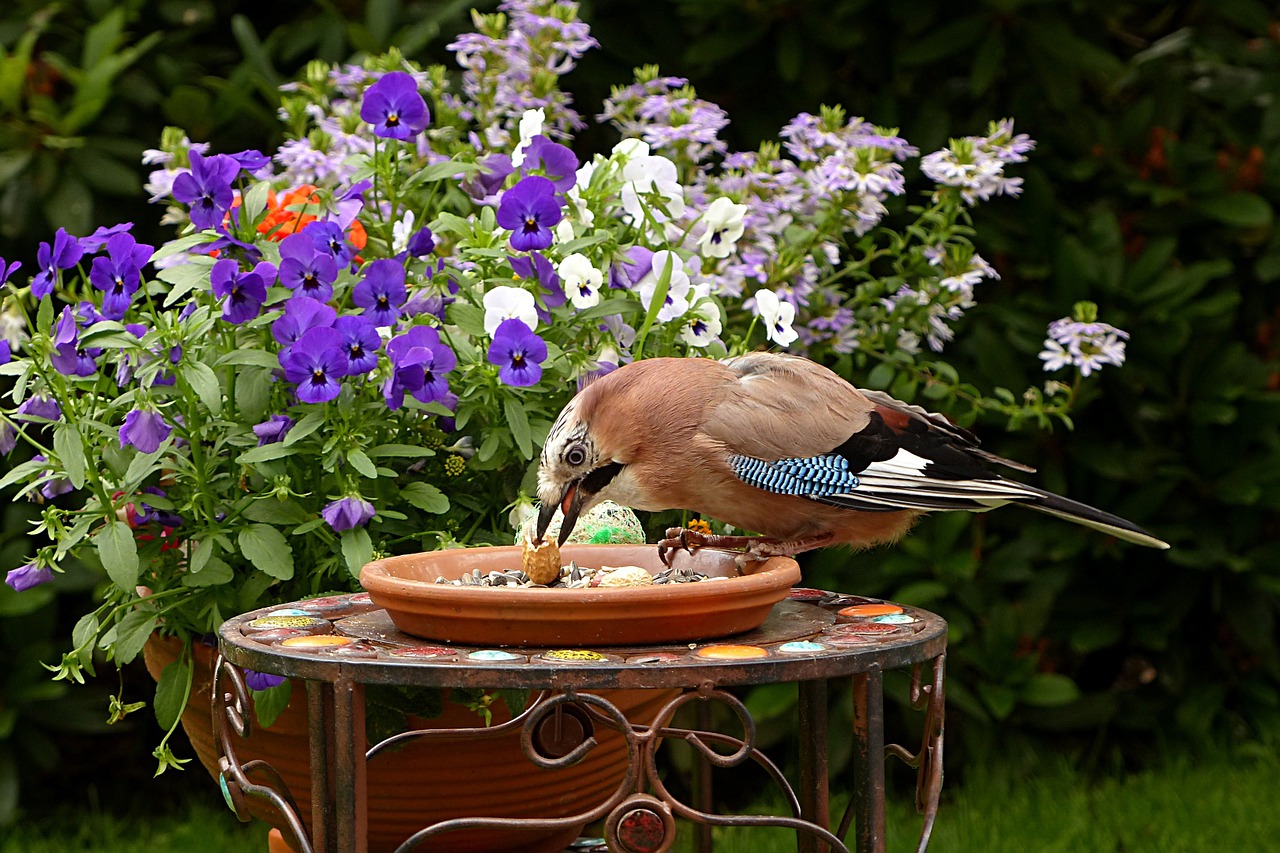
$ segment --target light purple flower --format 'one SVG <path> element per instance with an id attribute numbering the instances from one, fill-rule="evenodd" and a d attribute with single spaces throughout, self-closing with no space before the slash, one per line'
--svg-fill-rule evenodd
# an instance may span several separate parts
<path id="1" fill-rule="evenodd" d="M 552 181 L 538 175 L 524 178 L 503 194 L 497 213 L 497 224 L 512 232 L 510 240 L 512 248 L 518 251 L 540 250 L 548 248 L 554 240 L 552 229 L 562 219 L 562 212 Z"/>
<path id="2" fill-rule="evenodd" d="M 346 375 L 347 357 L 342 348 L 342 337 L 335 329 L 326 327 L 311 328 L 299 337 L 291 348 L 288 356 L 282 359 L 286 378 L 297 385 L 298 400 L 308 403 L 328 402 L 336 398 L 341 390 L 341 378 Z"/>
<path id="3" fill-rule="evenodd" d="M 40 488 L 41 495 L 47 500 L 52 500 L 61 495 L 69 493 L 73 490 L 73 486 L 68 478 L 53 476 L 52 468 L 45 468 L 42 474 L 45 478 Z M 31 460 L 37 462 L 47 462 L 47 457 L 43 454 L 34 454 Z"/>
<path id="4" fill-rule="evenodd" d="M 317 248 L 311 236 L 303 231 L 286 237 L 280 244 L 281 263 L 279 269 L 280 283 L 299 294 L 324 302 L 333 296 L 333 284 L 338 275 L 337 261 L 327 252 Z"/>
<path id="5" fill-rule="evenodd" d="M 527 175 L 536 173 L 544 176 L 551 181 L 557 192 L 568 192 L 576 183 L 579 161 L 573 151 L 566 146 L 553 142 L 542 134 L 537 134 L 524 151 L 524 160 L 521 166 L 522 172 Z"/>
<path id="6" fill-rule="evenodd" d="M 232 158 L 225 155 L 203 156 L 197 152 L 189 151 L 190 171 L 178 175 L 173 182 L 173 195 L 174 199 L 189 206 L 190 220 L 197 230 L 217 229 L 226 213 L 232 206 L 234 199 L 232 183 L 240 172 L 240 164 Z"/>
<path id="7" fill-rule="evenodd" d="M 343 350 L 348 360 L 346 375 L 353 376 L 366 374 L 374 370 L 378 363 L 378 352 L 381 347 L 382 341 L 375 324 L 365 316 L 350 315 L 339 317 L 333 327 L 341 334 Z"/>
<path id="8" fill-rule="evenodd" d="M 357 496 L 349 496 L 328 503 L 321 511 L 321 515 L 335 532 L 341 532 L 365 525 L 376 515 L 376 509 L 371 503 Z"/>
<path id="9" fill-rule="evenodd" d="M 539 252 L 532 252 L 527 255 L 514 255 L 508 257 L 513 272 L 522 278 L 536 280 L 546 292 L 539 294 L 546 308 L 551 309 L 563 306 L 567 300 L 560 278 L 553 263 Z M 551 317 L 549 312 L 539 308 L 538 315 L 542 322 L 551 324 Z"/>
<path id="10" fill-rule="evenodd" d="M 392 326 L 399 317 L 401 307 L 407 299 L 404 267 L 394 259 L 380 259 L 371 262 L 365 267 L 364 276 L 353 288 L 351 296 L 354 304 L 364 309 L 364 314 L 377 326 Z"/>
<path id="11" fill-rule="evenodd" d="M 97 371 L 96 357 L 102 350 L 81 348 L 78 337 L 79 327 L 70 307 L 65 306 L 54 331 L 53 343 L 55 350 L 49 359 L 57 371 L 68 376 L 89 376 Z"/>
<path id="12" fill-rule="evenodd" d="M 172 433 L 172 428 L 158 411 L 134 409 L 127 413 L 124 422 L 119 431 L 120 447 L 132 446 L 142 453 L 151 453 L 157 450 L 161 444 Z"/>
<path id="13" fill-rule="evenodd" d="M 365 91 L 360 110 L 360 119 L 373 125 L 374 134 L 383 138 L 408 139 L 422 132 L 428 124 L 430 117 L 425 101 L 419 92 L 416 80 L 410 74 L 398 71 L 385 74 Z"/>
<path id="14" fill-rule="evenodd" d="M 150 259 L 155 247 L 145 244 L 138 244 L 131 234 L 124 232 L 110 237 L 106 242 L 107 256 L 94 257 L 90 272 L 90 280 L 94 287 L 103 292 L 102 317 L 113 320 L 123 320 L 133 297 L 141 285 L 141 267 Z"/>
<path id="15" fill-rule="evenodd" d="M 337 310 L 322 302 L 303 296 L 295 296 L 286 301 L 284 314 L 272 323 L 272 333 L 274 338 L 281 347 L 279 358 L 282 365 L 295 342 L 309 329 L 320 327 L 331 327 L 336 320 Z"/>
<path id="16" fill-rule="evenodd" d="M 56 282 L 59 270 L 70 269 L 80 262 L 84 252 L 80 242 L 60 227 L 55 234 L 53 244 L 42 242 L 38 248 L 37 261 L 40 270 L 33 279 L 31 285 L 32 295 L 39 299 L 43 299 L 51 293 Z"/>
<path id="17" fill-rule="evenodd" d="M 526 387 L 535 385 L 540 381 L 542 374 L 541 362 L 546 360 L 548 351 L 545 341 L 531 330 L 523 321 L 514 318 L 503 321 L 496 330 L 488 352 L 488 360 L 499 367 L 499 379 L 505 384 L 516 387 Z"/>
<path id="18" fill-rule="evenodd" d="M 282 441 L 294 424 L 293 419 L 285 415 L 271 415 L 266 421 L 254 425 L 252 429 L 258 440 L 258 446 Z"/>
<path id="19" fill-rule="evenodd" d="M 487 203 L 493 199 L 501 188 L 506 179 L 514 170 L 511 158 L 505 154 L 493 153 L 477 162 L 485 170 L 474 174 L 463 182 L 462 189 L 477 202 Z"/>
<path id="20" fill-rule="evenodd" d="M 34 562 L 25 564 L 8 572 L 5 583 L 17 592 L 21 592 L 52 581 L 54 577 L 52 570 L 46 567 L 39 567 Z"/>

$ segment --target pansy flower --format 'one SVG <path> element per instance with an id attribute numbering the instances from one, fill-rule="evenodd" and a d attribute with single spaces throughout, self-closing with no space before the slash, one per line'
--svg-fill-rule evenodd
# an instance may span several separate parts
<path id="1" fill-rule="evenodd" d="M 539 252 L 532 252 L 527 255 L 516 255 L 508 256 L 512 271 L 521 278 L 535 280 L 543 288 L 542 303 L 549 309 L 560 307 L 566 303 L 567 299 L 555 266 L 552 262 Z M 549 323 L 551 319 L 549 313 L 539 310 L 538 315 L 543 322 Z"/>
<path id="2" fill-rule="evenodd" d="M 333 327 L 342 336 L 341 346 L 348 359 L 347 375 L 352 376 L 366 374 L 375 369 L 378 363 L 378 352 L 383 342 L 374 323 L 365 316 L 348 315 L 339 317 Z"/>
<path id="3" fill-rule="evenodd" d="M 360 119 L 373 125 L 373 133 L 381 138 L 408 139 L 422 132 L 429 122 L 429 111 L 413 76 L 405 72 L 397 71 L 385 74 L 365 91 L 360 110 Z"/>
<path id="4" fill-rule="evenodd" d="M 341 390 L 341 380 L 346 373 L 348 359 L 342 348 L 342 337 L 335 329 L 327 327 L 310 328 L 296 340 L 286 358 L 282 359 L 286 378 L 297 385 L 297 395 L 299 400 L 306 403 L 317 403 L 330 401 L 336 398 Z"/>
<path id="5" fill-rule="evenodd" d="M 510 240 L 512 248 L 518 251 L 525 251 L 547 249 L 552 243 L 554 238 L 552 229 L 562 218 L 561 205 L 555 194 L 555 186 L 549 179 L 538 176 L 527 176 L 504 193 L 498 207 L 496 220 L 499 226 L 512 232 Z"/>
<path id="6" fill-rule="evenodd" d="M 525 323 L 518 319 L 508 319 L 501 323 L 495 331 L 488 353 L 488 360 L 499 367 L 499 378 L 504 384 L 515 387 L 525 387 L 536 385 L 542 377 L 541 363 L 547 359 L 548 351 L 545 341 L 531 330 Z"/>
<path id="7" fill-rule="evenodd" d="M 90 280 L 94 287 L 103 292 L 102 317 L 113 320 L 122 320 L 126 314 L 133 297 L 141 285 L 141 268 L 149 259 L 154 250 L 151 245 L 139 244 L 130 233 L 118 233 L 106 241 L 107 257 L 94 257 L 90 272 Z"/>
<path id="8" fill-rule="evenodd" d="M 153 453 L 172 432 L 172 428 L 158 411 L 147 409 L 133 409 L 127 413 L 124 422 L 119 431 L 119 439 L 121 448 L 132 446 L 142 453 Z"/>
<path id="9" fill-rule="evenodd" d="M 130 231 L 133 226 L 133 222 L 125 222 L 110 226 L 100 226 L 91 234 L 78 240 L 80 245 L 86 253 L 97 253 L 113 236 Z"/>
<path id="10" fill-rule="evenodd" d="M 415 326 L 403 334 L 392 338 L 387 345 L 387 353 L 393 369 L 392 375 L 383 385 L 384 398 L 389 408 L 395 410 L 402 407 L 406 391 L 422 403 L 441 402 L 449 394 L 447 375 L 456 366 L 457 360 L 452 350 L 442 342 L 436 329 L 425 326 Z"/>
<path id="11" fill-rule="evenodd" d="M 584 310 L 598 304 L 600 300 L 600 290 L 603 283 L 603 273 L 594 267 L 586 256 L 580 253 L 572 253 L 563 259 L 558 266 L 557 270 L 568 298 L 577 309 Z"/>
<path id="12" fill-rule="evenodd" d="M 524 159 L 520 167 L 524 174 L 538 173 L 550 180 L 557 191 L 563 193 L 573 188 L 577 180 L 578 158 L 570 148 L 552 141 L 544 135 L 539 134 L 533 137 L 529 144 L 524 150 Z"/>
<path id="13" fill-rule="evenodd" d="M 189 151 L 190 171 L 176 176 L 173 185 L 173 198 L 189 206 L 190 219 L 196 230 L 216 229 L 222 222 L 225 214 L 230 210 L 235 199 L 232 183 L 240 172 L 240 163 L 225 154 L 205 157 L 195 151 Z"/>
<path id="14" fill-rule="evenodd" d="M 306 233 L 296 233 L 284 238 L 280 245 L 281 260 L 279 274 L 281 284 L 301 295 L 323 302 L 329 300 L 333 294 L 333 284 L 337 277 L 338 271 L 336 260 L 329 253 L 317 249 L 312 238 Z"/>
<path id="15" fill-rule="evenodd" d="M 258 446 L 282 441 L 294 424 L 294 420 L 286 415 L 278 414 L 271 416 L 265 421 L 252 426 L 252 431 L 258 439 Z"/>
<path id="16" fill-rule="evenodd" d="M 657 322 L 666 323 L 683 315 L 688 309 L 689 305 L 688 301 L 693 289 L 689 276 L 680 257 L 668 249 L 653 253 L 651 270 L 636 284 L 635 289 L 647 311 L 649 310 L 663 276 L 667 277 L 667 287 L 662 306 L 656 316 Z"/>
<path id="17" fill-rule="evenodd" d="M 4 258 L 0 256 L 0 286 L 2 286 L 21 268 L 22 264 L 19 260 L 7 264 Z"/>
<path id="18" fill-rule="evenodd" d="M 88 376 L 94 374 L 97 370 L 96 356 L 100 354 L 100 349 L 86 350 L 79 345 L 79 326 L 70 306 L 65 306 L 54 331 L 53 343 L 56 350 L 49 358 L 56 370 L 66 376 Z"/>
<path id="19" fill-rule="evenodd" d="M 732 253 L 737 241 L 744 232 L 744 218 L 748 210 L 747 205 L 737 204 L 727 198 L 721 197 L 714 200 L 708 207 L 703 217 L 702 223 L 705 229 L 696 241 L 702 256 L 710 258 L 726 258 Z"/>
<path id="20" fill-rule="evenodd" d="M 59 270 L 69 269 L 77 265 L 83 256 L 84 250 L 77 238 L 67 233 L 64 228 L 59 228 L 55 234 L 53 243 L 41 242 L 37 252 L 37 260 L 39 271 L 32 280 L 30 293 L 38 299 L 43 299 L 51 293 L 57 280 Z"/>
<path id="21" fill-rule="evenodd" d="M 485 310 L 484 323 L 485 332 L 491 336 L 495 333 L 499 325 L 506 320 L 514 318 L 522 321 L 530 329 L 536 328 L 538 320 L 536 307 L 533 294 L 521 288 L 502 285 L 492 288 L 484 294 L 482 302 Z"/>
<path id="22" fill-rule="evenodd" d="M 679 338 L 691 347 L 705 348 L 718 338 L 722 330 L 721 314 L 717 307 L 711 300 L 703 299 L 697 303 L 685 317 L 679 333 Z"/>
<path id="23" fill-rule="evenodd" d="M 800 336 L 792 327 L 795 316 L 795 306 L 788 302 L 782 301 L 772 290 L 762 289 L 754 293 L 755 309 L 764 327 L 767 338 L 780 346 L 787 347 Z"/>
<path id="24" fill-rule="evenodd" d="M 371 503 L 357 496 L 347 496 L 329 503 L 321 510 L 321 514 L 324 519 L 335 532 L 342 532 L 367 525 L 376 515 L 376 509 Z"/>
<path id="25" fill-rule="evenodd" d="M 276 278 L 276 268 L 268 262 L 258 263 L 252 271 L 241 272 L 237 261 L 230 259 L 216 261 L 210 273 L 211 287 L 215 296 L 224 300 L 222 318 L 226 321 L 238 325 L 257 317 L 266 298 L 268 285 Z"/>
<path id="26" fill-rule="evenodd" d="M 353 288 L 351 296 L 353 303 L 364 310 L 364 314 L 377 326 L 392 326 L 400 316 L 400 308 L 407 299 L 404 267 L 394 259 L 380 259 L 370 262 L 364 269 L 365 275 Z"/>
<path id="27" fill-rule="evenodd" d="M 62 415 L 61 410 L 57 402 L 48 396 L 41 394 L 37 394 L 28 398 L 18 407 L 13 419 L 39 423 L 43 421 L 60 421 Z"/>
<path id="28" fill-rule="evenodd" d="M 322 302 L 303 296 L 295 296 L 286 301 L 284 314 L 272 323 L 272 335 L 281 348 L 279 358 L 282 365 L 291 347 L 308 330 L 319 327 L 331 327 L 335 322 L 337 315 L 336 309 Z"/>
<path id="29" fill-rule="evenodd" d="M 5 583 L 17 592 L 22 592 L 28 589 L 50 582 L 54 579 L 54 574 L 51 569 L 46 566 L 39 566 L 33 561 L 9 571 L 6 576 Z"/>

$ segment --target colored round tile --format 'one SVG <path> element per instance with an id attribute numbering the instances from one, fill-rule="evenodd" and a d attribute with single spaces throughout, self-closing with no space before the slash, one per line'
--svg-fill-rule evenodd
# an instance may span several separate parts
<path id="1" fill-rule="evenodd" d="M 872 619 L 873 623 L 896 625 L 900 625 L 909 624 L 917 621 L 915 618 L 905 613 L 895 613 L 876 617 Z"/>
<path id="2" fill-rule="evenodd" d="M 777 651 L 784 654 L 802 654 L 820 652 L 826 650 L 827 646 L 821 643 L 809 641 L 791 641 L 783 644 L 777 647 Z"/>
<path id="3" fill-rule="evenodd" d="M 354 606 L 352 596 L 327 596 L 319 598 L 305 600 L 298 603 L 302 612 L 313 615 L 332 615 L 346 612 L 352 610 Z"/>
<path id="4" fill-rule="evenodd" d="M 851 633 L 844 633 L 840 634 L 832 634 L 825 637 L 826 642 L 834 647 L 864 646 L 873 645 L 875 642 L 874 635 Z"/>
<path id="5" fill-rule="evenodd" d="M 429 659 L 433 658 L 454 656 L 458 653 L 451 648 L 436 646 L 419 646 L 417 647 L 399 648 L 390 652 L 391 656 L 418 659 Z"/>
<path id="6" fill-rule="evenodd" d="M 294 637 L 283 640 L 280 645 L 290 648 L 323 649 L 348 645 L 354 642 L 351 638 L 332 634 L 318 635 Z"/>
<path id="7" fill-rule="evenodd" d="M 269 618 L 287 616 L 299 616 L 308 617 L 313 615 L 304 610 L 297 608 L 285 608 L 271 611 L 270 611 L 265 618 Z"/>
<path id="8" fill-rule="evenodd" d="M 275 629 L 268 629 L 256 631 L 246 631 L 242 629 L 242 633 L 250 637 L 255 641 L 261 643 L 272 643 L 281 641 L 289 638 L 303 636 L 311 636 L 310 632 L 291 628 L 279 628 Z"/>
<path id="9" fill-rule="evenodd" d="M 883 603 L 853 605 L 836 611 L 838 616 L 846 618 L 868 618 L 903 613 L 903 608 L 896 605 Z"/>
<path id="10" fill-rule="evenodd" d="M 283 615 L 260 617 L 249 622 L 242 626 L 242 633 L 251 634 L 259 631 L 281 629 L 292 629 L 314 634 L 326 632 L 332 630 L 332 624 L 327 620 L 307 615 Z"/>
<path id="11" fill-rule="evenodd" d="M 814 602 L 833 597 L 835 594 L 827 591 L 810 588 L 792 588 L 788 594 L 788 599 L 792 601 L 807 602 Z"/>
<path id="12" fill-rule="evenodd" d="M 350 596 L 351 603 L 357 605 L 367 605 L 372 604 L 371 596 L 366 592 L 362 593 L 358 593 Z"/>
<path id="13" fill-rule="evenodd" d="M 333 656 L 361 659 L 373 659 L 378 657 L 378 649 L 374 646 L 358 641 L 347 645 L 341 645 L 331 648 Z"/>
<path id="14" fill-rule="evenodd" d="M 596 662 L 608 660 L 608 656 L 599 652 L 583 649 L 560 649 L 547 652 L 541 655 L 543 659 L 560 662 Z"/>
<path id="15" fill-rule="evenodd" d="M 510 661 L 524 658 L 524 655 L 518 655 L 514 653 L 499 649 L 482 649 L 471 652 L 467 656 L 469 660 L 482 661 Z"/>
<path id="16" fill-rule="evenodd" d="M 900 630 L 900 626 L 871 621 L 864 621 L 841 624 L 831 627 L 828 632 L 854 634 L 883 634 L 890 633 Z"/>
<path id="17" fill-rule="evenodd" d="M 700 648 L 696 651 L 696 655 L 702 658 L 720 660 L 742 660 L 768 657 L 768 650 L 757 646 L 724 644 L 726 645 L 713 645 Z"/>
<path id="18" fill-rule="evenodd" d="M 627 658 L 627 662 L 633 664 L 654 664 L 665 663 L 686 658 L 684 654 L 669 652 L 653 652 Z"/>

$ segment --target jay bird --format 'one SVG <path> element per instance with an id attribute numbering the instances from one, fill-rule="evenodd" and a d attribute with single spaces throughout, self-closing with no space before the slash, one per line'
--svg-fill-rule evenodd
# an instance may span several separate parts
<path id="1" fill-rule="evenodd" d="M 991 472 L 991 464 L 1029 472 L 1035 469 L 982 450 L 973 434 L 940 416 L 877 391 L 860 390 L 820 364 L 796 356 L 759 352 L 720 361 L 704 358 L 656 358 L 630 363 L 590 383 L 564 408 L 547 436 L 538 471 L 540 510 L 536 532 L 541 541 L 558 507 L 564 515 L 558 541 L 563 545 L 581 513 L 605 499 L 640 510 L 684 509 L 698 512 L 760 536 L 715 536 L 672 527 L 658 547 L 665 563 L 673 548 L 720 547 L 746 549 L 746 557 L 790 556 L 814 548 L 843 543 L 859 548 L 896 541 L 924 513 L 940 510 L 984 511 L 1013 502 L 1149 547 L 1168 548 L 1168 544 L 1122 518 Z"/>

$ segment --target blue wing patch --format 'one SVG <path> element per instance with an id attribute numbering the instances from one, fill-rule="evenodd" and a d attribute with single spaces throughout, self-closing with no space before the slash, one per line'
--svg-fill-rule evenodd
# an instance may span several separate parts
<path id="1" fill-rule="evenodd" d="M 730 463 L 736 476 L 745 483 L 774 493 L 810 497 L 821 497 L 845 494 L 859 486 L 859 478 L 849 470 L 847 459 L 838 455 L 826 455 L 778 460 L 771 462 L 739 455 L 731 457 Z"/>

